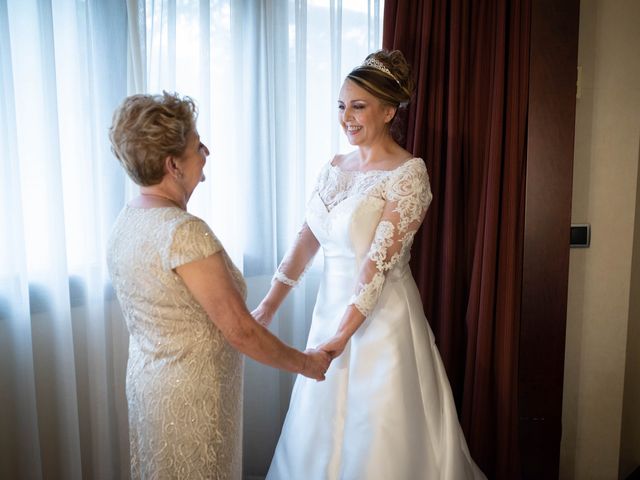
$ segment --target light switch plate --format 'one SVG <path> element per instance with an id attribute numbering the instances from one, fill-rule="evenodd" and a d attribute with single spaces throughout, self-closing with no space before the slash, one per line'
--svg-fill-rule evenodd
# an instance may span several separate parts
<path id="1" fill-rule="evenodd" d="M 590 243 L 590 224 L 571 224 L 570 243 L 571 248 L 585 248 L 589 247 Z"/>

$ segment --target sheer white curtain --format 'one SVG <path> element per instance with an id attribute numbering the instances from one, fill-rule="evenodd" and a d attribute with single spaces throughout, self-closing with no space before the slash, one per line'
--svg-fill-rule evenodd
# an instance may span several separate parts
<path id="1" fill-rule="evenodd" d="M 127 478 L 128 452 L 124 390 L 127 338 L 120 312 L 110 290 L 104 259 L 105 242 L 119 209 L 134 190 L 109 152 L 107 130 L 113 109 L 126 94 L 169 90 L 192 96 L 200 107 L 199 130 L 212 152 L 206 169 L 207 181 L 197 188 L 189 210 L 207 220 L 248 279 L 250 308 L 256 304 L 268 288 L 270 277 L 303 220 L 305 204 L 320 166 L 339 150 L 347 150 L 336 122 L 337 93 L 343 76 L 381 43 L 381 0 L 130 0 L 121 3 L 96 0 L 0 0 L 0 196 L 3 207 L 0 211 L 0 478 Z M 245 473 L 248 478 L 265 474 L 288 404 L 292 376 L 247 361 L 245 376 Z M 271 329 L 297 348 L 304 345 L 318 280 L 317 270 L 312 270 L 288 301 Z"/>
<path id="2" fill-rule="evenodd" d="M 113 108 L 126 93 L 126 6 L 117 2 L 58 0 L 1 0 L 0 5 L 0 199 L 0 409 L 0 478 L 116 478 L 120 476 L 119 437 L 127 434 L 118 429 L 117 375 L 111 328 L 107 276 L 104 266 L 104 248 L 106 236 L 123 200 L 123 176 L 112 159 L 105 136 Z"/>
<path id="3" fill-rule="evenodd" d="M 382 3 L 377 0 L 291 0 L 269 1 L 243 0 L 147 0 L 142 13 L 139 0 L 129 2 L 129 11 L 139 11 L 146 21 L 146 28 L 135 28 L 132 44 L 145 46 L 140 66 L 133 69 L 145 72 L 144 80 L 136 82 L 148 91 L 174 90 L 193 96 L 200 106 L 199 132 L 212 151 L 207 167 L 207 182 L 199 186 L 191 202 L 192 211 L 206 220 L 221 239 L 246 277 L 249 285 L 249 307 L 255 306 L 267 289 L 273 272 L 295 235 L 304 218 L 305 205 L 320 167 L 339 150 L 348 149 L 337 123 L 337 96 L 343 77 L 370 52 L 380 47 Z M 258 477 L 266 473 L 287 408 L 293 377 L 248 361 L 245 373 L 245 418 L 244 453 L 245 475 Z M 282 339 L 300 348 L 304 346 L 318 283 L 318 270 L 312 270 L 290 297 L 272 328 Z"/>

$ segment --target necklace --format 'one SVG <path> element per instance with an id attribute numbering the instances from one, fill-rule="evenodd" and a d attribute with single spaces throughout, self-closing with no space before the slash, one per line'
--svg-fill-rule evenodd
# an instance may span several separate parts
<path id="1" fill-rule="evenodd" d="M 158 198 L 163 199 L 171 203 L 175 206 L 181 209 L 184 209 L 179 203 L 169 197 L 157 194 L 147 193 L 140 193 L 141 196 L 148 197 L 154 197 Z"/>

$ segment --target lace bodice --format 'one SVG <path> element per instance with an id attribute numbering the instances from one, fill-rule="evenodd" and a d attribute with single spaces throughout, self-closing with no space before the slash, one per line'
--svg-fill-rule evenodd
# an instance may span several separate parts
<path id="1" fill-rule="evenodd" d="M 322 223 L 328 230 L 339 215 L 332 216 L 332 212 L 348 200 L 355 200 L 346 210 L 352 215 L 350 228 L 370 228 L 369 223 L 355 223 L 355 212 L 366 208 L 376 221 L 365 257 L 358 260 L 359 274 L 350 302 L 364 315 L 368 316 L 376 305 L 388 273 L 394 269 L 405 266 L 408 262 L 413 238 L 423 219 L 432 197 L 426 167 L 421 159 L 413 158 L 392 171 L 375 170 L 371 171 L 346 171 L 330 164 L 325 165 L 320 174 L 312 198 L 319 198 L 328 217 Z M 292 260 L 295 256 L 287 256 L 274 278 L 294 286 L 304 268 Z M 308 236 L 309 225 L 305 222 L 299 235 L 298 243 Z"/>
<path id="2" fill-rule="evenodd" d="M 315 190 L 322 200 L 328 211 L 346 199 L 355 195 L 367 194 L 380 198 L 384 198 L 384 186 L 382 180 L 388 177 L 392 171 L 381 170 L 363 171 L 354 171 L 344 170 L 339 167 L 327 164 L 320 174 Z"/>

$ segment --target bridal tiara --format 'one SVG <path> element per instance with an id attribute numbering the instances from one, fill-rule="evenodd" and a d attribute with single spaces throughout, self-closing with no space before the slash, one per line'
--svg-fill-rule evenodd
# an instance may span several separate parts
<path id="1" fill-rule="evenodd" d="M 400 86 L 400 82 L 382 62 L 375 58 L 369 58 L 364 61 L 361 66 L 366 67 L 371 67 L 385 73 L 389 76 Z"/>

